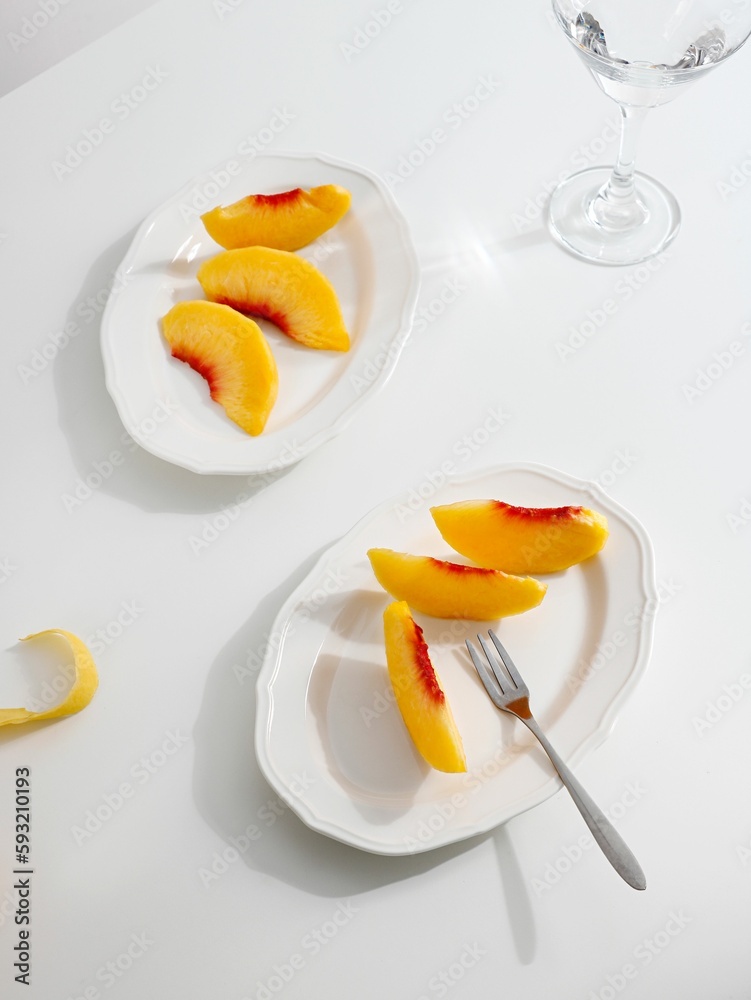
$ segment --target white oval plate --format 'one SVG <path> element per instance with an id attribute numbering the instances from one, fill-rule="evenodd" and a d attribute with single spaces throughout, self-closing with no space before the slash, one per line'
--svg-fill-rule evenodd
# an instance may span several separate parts
<path id="1" fill-rule="evenodd" d="M 127 431 L 143 448 L 168 461 L 202 474 L 259 474 L 289 466 L 340 431 L 371 392 L 383 386 L 393 370 L 411 328 L 420 282 L 418 262 L 405 221 L 388 188 L 368 170 L 323 156 L 289 152 L 251 157 L 231 175 L 225 163 L 197 178 L 160 207 L 143 223 L 118 271 L 103 319 L 101 339 L 107 386 Z M 279 396 L 262 436 L 249 437 L 210 399 L 205 381 L 187 365 L 173 359 L 160 331 L 159 319 L 178 301 L 205 297 L 195 275 L 202 261 L 223 250 L 206 234 L 199 215 L 213 205 L 231 203 L 252 192 L 269 193 L 328 183 L 339 183 L 352 193 L 352 205 L 345 218 L 313 244 L 298 252 L 325 273 L 336 290 L 353 345 L 346 354 L 312 350 L 292 341 L 271 324 L 261 321 L 279 368 Z"/>
<path id="2" fill-rule="evenodd" d="M 453 479 L 439 489 L 416 490 L 376 508 L 325 555 L 279 613 L 258 682 L 256 753 L 261 769 L 273 788 L 310 827 L 361 849 L 391 856 L 429 850 L 485 832 L 546 799 L 561 786 L 545 757 L 518 721 L 494 709 L 472 668 L 463 642 L 486 625 L 417 616 L 463 739 L 468 763 L 467 774 L 446 774 L 430 769 L 414 750 L 394 701 L 385 664 L 382 614 L 390 599 L 376 583 L 366 556 L 367 548 L 383 546 L 413 553 L 458 559 L 439 536 L 428 507 L 465 499 L 490 498 L 528 506 L 584 505 L 605 513 L 611 532 L 603 552 L 585 563 L 545 578 L 549 588 L 540 608 L 502 621 L 497 629 L 530 688 L 533 711 L 559 753 L 573 767 L 605 739 L 648 663 L 657 601 L 652 546 L 641 523 L 594 485 L 538 465 L 504 465 L 470 477 Z"/>

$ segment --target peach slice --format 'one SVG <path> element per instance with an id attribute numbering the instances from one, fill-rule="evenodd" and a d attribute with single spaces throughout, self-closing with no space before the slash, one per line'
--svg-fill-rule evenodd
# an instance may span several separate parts
<path id="1" fill-rule="evenodd" d="M 390 604 L 384 612 L 384 630 L 388 671 L 400 712 L 416 748 L 429 765 L 439 770 L 447 772 L 466 772 L 466 761 L 461 738 L 456 726 L 444 692 L 431 662 L 422 630 L 412 618 L 408 604 L 401 601 Z"/>
<path id="2" fill-rule="evenodd" d="M 288 251 L 295 251 L 309 244 L 331 228 L 345 215 L 351 204 L 351 193 L 339 185 L 329 184 L 306 190 L 299 188 L 271 195 L 250 195 L 228 206 L 215 208 L 201 216 L 208 234 L 226 250 L 252 246 L 261 246 Z"/>
<path id="3" fill-rule="evenodd" d="M 580 506 L 568 506 L 553 508 L 531 508 L 515 506 L 496 500 L 471 500 L 431 508 L 431 513 L 442 536 L 456 551 L 481 565 L 517 574 L 557 572 L 590 558 L 602 549 L 608 537 L 607 521 L 603 515 Z"/>
<path id="4" fill-rule="evenodd" d="M 521 613 L 539 605 L 545 595 L 547 586 L 530 577 L 513 576 L 497 570 L 463 565 L 430 557 L 405 554 L 388 549 L 370 549 L 367 553 L 377 580 L 386 591 L 398 600 L 407 601 L 412 608 L 432 617 L 480 620 L 496 619 Z"/>
<path id="5" fill-rule="evenodd" d="M 270 320 L 291 338 L 309 347 L 319 349 L 345 351 L 349 349 L 350 339 L 344 324 L 336 294 L 328 279 L 310 263 L 292 253 L 263 247 L 249 247 L 220 253 L 202 264 L 198 271 L 198 279 L 208 299 L 228 305 L 241 312 Z"/>
<path id="6" fill-rule="evenodd" d="M 211 398 L 223 407 L 229 418 L 254 437 L 262 432 L 277 396 L 278 377 L 276 364 L 268 344 L 256 323 L 227 306 L 201 300 L 178 302 L 162 320 L 164 335 L 171 347 L 173 357 L 186 363 L 205 378 L 209 385 Z"/>
<path id="7" fill-rule="evenodd" d="M 73 654 L 75 675 L 73 685 L 64 700 L 54 708 L 36 713 L 23 708 L 0 710 L 0 726 L 21 724 L 67 716 L 78 713 L 90 703 L 98 686 L 98 677 L 97 670 L 90 652 L 82 640 L 72 633 L 61 629 L 50 629 L 26 636 L 23 641 L 60 634 L 67 641 Z"/>

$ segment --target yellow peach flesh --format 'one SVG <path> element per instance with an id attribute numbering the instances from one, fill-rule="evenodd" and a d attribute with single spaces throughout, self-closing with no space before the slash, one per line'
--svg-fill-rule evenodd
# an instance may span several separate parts
<path id="1" fill-rule="evenodd" d="M 471 500 L 431 508 L 431 514 L 444 540 L 458 552 L 482 566 L 516 574 L 537 574 L 561 571 L 592 557 L 603 548 L 608 536 L 607 520 L 603 515 L 583 507 L 533 508 L 513 506 L 497 500 Z"/>
<path id="2" fill-rule="evenodd" d="M 198 279 L 208 299 L 227 305 L 245 314 L 261 317 L 272 322 L 293 339 L 309 347 L 326 350 L 347 351 L 351 345 L 334 288 L 325 276 L 306 260 L 291 253 L 260 246 L 222 252 L 203 263 L 198 272 Z"/>
<path id="3" fill-rule="evenodd" d="M 422 631 L 411 616 L 407 602 L 394 602 L 384 611 L 384 631 L 388 671 L 400 712 L 416 748 L 429 765 L 444 772 L 466 772 L 466 760 L 461 739 L 443 690 L 431 662 Z"/>
<path id="4" fill-rule="evenodd" d="M 339 185 L 327 184 L 307 190 L 298 188 L 272 195 L 250 195 L 230 205 L 212 209 L 201 217 L 208 234 L 221 246 L 227 249 L 261 246 L 287 251 L 295 251 L 309 244 L 333 227 L 347 212 L 351 203 L 351 194 Z"/>
<path id="5" fill-rule="evenodd" d="M 209 385 L 211 398 L 223 407 L 229 418 L 249 434 L 255 436 L 263 431 L 277 396 L 278 388 L 277 367 L 269 346 L 256 323 L 227 306 L 201 300 L 177 303 L 162 320 L 163 332 L 175 358 L 185 362 L 204 377 Z"/>
<path id="6" fill-rule="evenodd" d="M 370 549 L 368 554 L 375 576 L 383 588 L 396 599 L 406 601 L 413 609 L 434 617 L 479 620 L 493 620 L 522 613 L 540 604 L 546 592 L 547 586 L 530 577 L 518 577 L 496 570 L 464 565 L 424 556 L 416 556 L 385 549 Z"/>

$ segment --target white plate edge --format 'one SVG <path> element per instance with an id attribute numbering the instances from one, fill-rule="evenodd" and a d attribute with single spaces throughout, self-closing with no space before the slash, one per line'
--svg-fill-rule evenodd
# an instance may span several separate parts
<path id="1" fill-rule="evenodd" d="M 293 796 L 276 771 L 268 754 L 265 740 L 268 722 L 273 714 L 272 684 L 279 668 L 284 644 L 283 638 L 275 650 L 268 650 L 256 681 L 256 712 L 254 738 L 256 758 L 263 775 L 285 803 L 312 829 L 333 839 L 368 852 L 385 856 L 401 856 L 422 853 L 485 834 L 513 818 L 540 804 L 562 788 L 560 780 L 554 776 L 508 815 L 490 816 L 485 823 L 445 828 L 427 844 L 408 849 L 402 844 L 377 843 L 334 824 L 319 815 L 301 799 Z M 491 475 L 514 471 L 533 472 L 595 496 L 604 508 L 609 508 L 628 524 L 637 540 L 643 568 L 640 582 L 646 599 L 658 599 L 654 550 L 650 537 L 639 519 L 610 496 L 595 482 L 578 478 L 546 465 L 528 462 L 505 462 L 460 474 L 449 475 L 446 482 L 459 485 Z M 620 710 L 641 680 L 649 664 L 653 642 L 657 610 L 641 628 L 634 666 L 626 682 L 611 703 L 597 727 L 565 760 L 573 768 L 579 764 L 612 734 Z M 348 538 L 405 498 L 402 492 L 383 501 L 357 520 L 344 535 L 324 552 L 281 608 L 272 625 L 271 634 L 284 635 L 284 628 L 292 612 L 309 590 L 311 578 L 319 576 L 346 546 Z"/>
<path id="2" fill-rule="evenodd" d="M 376 376 L 339 417 L 300 446 L 292 461 L 284 464 L 283 468 L 288 468 L 342 431 L 373 392 L 382 389 L 391 377 L 411 333 L 422 283 L 422 272 L 414 242 L 405 217 L 393 193 L 380 176 L 366 167 L 318 151 L 276 150 L 257 154 L 253 159 L 293 158 L 318 160 L 322 163 L 361 174 L 373 184 L 386 204 L 399 232 L 402 247 L 408 261 L 408 280 L 398 326 L 389 343 L 390 350 L 383 366 L 379 366 Z M 139 434 L 138 424 L 115 380 L 116 363 L 105 335 L 107 325 L 111 322 L 121 290 L 122 278 L 133 268 L 133 259 L 144 236 L 166 208 L 181 200 L 208 176 L 215 167 L 195 176 L 153 210 L 139 225 L 123 258 L 115 271 L 111 290 L 101 319 L 99 339 L 105 373 L 105 385 L 125 429 L 137 444 L 158 458 L 201 475 L 263 475 L 278 471 L 280 467 L 277 457 L 256 465 L 244 464 L 240 467 L 222 466 L 204 467 L 201 463 L 184 459 L 178 462 L 170 451 L 161 449 L 158 441 Z"/>

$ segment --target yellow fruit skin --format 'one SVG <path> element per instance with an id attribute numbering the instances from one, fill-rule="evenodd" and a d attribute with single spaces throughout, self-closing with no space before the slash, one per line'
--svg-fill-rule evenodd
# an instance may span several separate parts
<path id="1" fill-rule="evenodd" d="M 227 306 L 201 300 L 178 302 L 162 320 L 164 337 L 170 345 L 174 357 L 189 364 L 207 380 L 212 398 L 224 408 L 228 417 L 249 434 L 255 436 L 263 431 L 278 394 L 278 371 L 272 352 L 258 324 Z"/>
<path id="2" fill-rule="evenodd" d="M 0 726 L 21 724 L 52 719 L 77 714 L 90 703 L 98 687 L 98 674 L 92 655 L 83 641 L 71 632 L 60 629 L 49 629 L 41 632 L 25 636 L 22 641 L 26 641 L 54 635 L 59 635 L 65 638 L 73 652 L 75 676 L 73 685 L 65 698 L 59 705 L 42 712 L 33 712 L 23 708 L 7 709 L 0 710 Z"/>
<path id="3" fill-rule="evenodd" d="M 477 620 L 493 620 L 522 613 L 539 605 L 545 595 L 547 586 L 532 578 L 512 576 L 497 570 L 466 566 L 429 557 L 411 555 L 387 549 L 371 549 L 367 553 L 377 580 L 386 591 L 398 600 L 405 601 L 415 610 L 434 617 Z"/>
<path id="4" fill-rule="evenodd" d="M 230 306 L 240 312 L 268 319 L 294 340 L 311 348 L 342 351 L 349 350 L 350 342 L 335 291 L 327 278 L 310 263 L 293 253 L 256 246 L 221 253 L 203 263 L 198 271 L 198 279 L 208 299 Z"/>
<path id="5" fill-rule="evenodd" d="M 309 244 L 335 225 L 348 212 L 351 202 L 351 193 L 341 186 L 329 184 L 306 190 L 299 188 L 273 195 L 250 195 L 228 206 L 215 208 L 201 216 L 207 232 L 224 249 L 235 249 L 253 246 L 261 246 L 288 251 L 295 251 Z"/>
<path id="6" fill-rule="evenodd" d="M 414 621 L 406 602 L 393 602 L 384 611 L 384 633 L 388 671 L 400 712 L 416 748 L 429 765 L 440 771 L 456 773 L 466 771 L 466 760 L 461 739 L 444 693 L 430 660 L 428 650 L 420 628 Z"/>
<path id="7" fill-rule="evenodd" d="M 431 514 L 444 540 L 458 552 L 482 566 L 501 570 L 514 574 L 534 574 L 558 572 L 590 558 L 602 549 L 608 537 L 607 520 L 603 515 L 583 507 L 536 508 L 516 507 L 494 500 L 471 500 L 431 508 Z"/>

